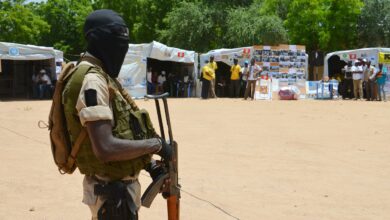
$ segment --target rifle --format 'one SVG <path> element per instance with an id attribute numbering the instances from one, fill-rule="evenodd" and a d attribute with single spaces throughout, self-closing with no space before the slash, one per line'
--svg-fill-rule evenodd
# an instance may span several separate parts
<path id="1" fill-rule="evenodd" d="M 167 101 L 168 93 L 165 93 L 161 95 L 146 95 L 145 98 L 148 99 L 153 99 L 155 100 L 159 124 L 161 134 L 161 138 L 166 141 L 163 122 L 161 112 L 159 99 L 162 99 L 164 105 L 164 109 L 168 131 L 170 143 L 169 143 L 172 147 L 173 152 L 172 155 L 172 160 L 168 161 L 161 161 L 166 170 L 166 174 L 161 176 L 157 179 L 152 182 L 146 190 L 142 196 L 141 200 L 144 207 L 150 208 L 151 204 L 156 196 L 160 191 L 161 187 L 165 188 L 162 190 L 163 196 L 167 201 L 168 220 L 179 220 L 180 201 L 180 186 L 178 182 L 178 144 L 174 141 L 172 131 L 169 114 L 168 105 Z M 164 183 L 167 178 L 169 179 L 167 186 L 163 187 Z"/>

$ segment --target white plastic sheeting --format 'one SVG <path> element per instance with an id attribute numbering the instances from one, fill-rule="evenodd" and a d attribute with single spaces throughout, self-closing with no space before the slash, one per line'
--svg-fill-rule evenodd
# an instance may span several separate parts
<path id="1" fill-rule="evenodd" d="M 193 63 L 194 67 L 194 73 L 198 72 L 197 71 L 197 54 L 193 51 L 189 51 L 171 47 L 165 45 L 155 41 L 151 43 L 143 44 L 129 44 L 129 49 L 125 58 L 125 60 L 120 72 L 118 79 L 131 95 L 136 98 L 143 98 L 147 91 L 146 86 L 147 58 L 151 58 L 163 61 L 167 61 L 185 63 Z"/>
<path id="2" fill-rule="evenodd" d="M 339 56 L 341 60 L 346 61 L 353 61 L 359 58 L 365 59 L 369 60 L 373 64 L 377 66 L 379 58 L 378 57 L 380 52 L 383 52 L 390 53 L 390 48 L 364 48 L 360 49 L 348 50 L 342 51 L 338 51 L 327 54 L 324 59 L 324 75 L 326 78 L 329 74 L 328 58 L 329 59 L 331 57 L 335 55 Z"/>
<path id="3" fill-rule="evenodd" d="M 239 64 L 243 66 L 245 60 L 250 60 L 253 54 L 254 49 L 251 45 L 247 47 L 236 48 L 230 49 L 222 49 L 212 50 L 200 56 L 200 63 L 202 67 L 208 59 L 209 61 L 209 57 L 213 55 L 216 62 L 223 62 L 230 66 L 233 65 L 233 59 L 235 58 L 239 60 Z"/>
<path id="4" fill-rule="evenodd" d="M 146 94 L 146 72 L 147 58 L 149 55 L 153 44 L 130 44 L 129 49 L 126 56 L 119 75 L 118 79 L 126 90 L 129 91 L 132 96 L 137 98 L 142 97 Z"/>
<path id="5" fill-rule="evenodd" d="M 62 60 L 63 58 L 63 52 L 58 50 L 56 50 L 51 47 L 46 47 L 30 45 L 25 45 L 21 44 L 4 42 L 0 42 L 0 60 L 40 60 L 51 59 Z"/>

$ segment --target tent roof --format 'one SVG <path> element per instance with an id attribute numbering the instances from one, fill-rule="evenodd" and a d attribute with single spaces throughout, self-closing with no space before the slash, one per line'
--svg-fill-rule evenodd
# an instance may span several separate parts
<path id="1" fill-rule="evenodd" d="M 342 54 L 360 53 L 371 52 L 377 52 L 375 53 L 383 52 L 390 53 L 390 48 L 387 48 L 375 47 L 373 48 L 365 48 L 348 50 L 338 51 L 332 52 L 327 54 L 324 59 L 324 76 L 328 76 L 329 74 L 328 59 L 333 56 L 336 55 L 338 56 Z M 340 58 L 342 58 L 341 56 Z"/>
<path id="2" fill-rule="evenodd" d="M 390 52 L 390 48 L 383 48 L 378 47 L 374 48 L 365 48 L 349 50 L 337 51 L 330 53 L 328 53 L 325 57 L 325 61 L 327 61 L 331 56 L 336 55 L 352 53 L 361 52 L 375 51 L 380 52 Z"/>
<path id="3" fill-rule="evenodd" d="M 196 52 L 167 46 L 163 44 L 156 41 L 150 43 L 138 44 L 129 44 L 128 56 L 135 56 L 146 57 L 160 60 L 165 61 L 169 61 L 187 63 L 195 63 Z"/>
<path id="4" fill-rule="evenodd" d="M 11 60 L 34 60 L 53 59 L 51 58 L 59 59 L 63 59 L 63 52 L 58 50 L 56 50 L 51 47 L 47 47 L 31 45 L 26 45 L 14 43 L 4 42 L 0 42 L 0 59 Z"/>

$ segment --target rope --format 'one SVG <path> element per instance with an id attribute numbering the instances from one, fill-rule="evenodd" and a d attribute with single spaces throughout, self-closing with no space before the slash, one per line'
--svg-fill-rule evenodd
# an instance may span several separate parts
<path id="1" fill-rule="evenodd" d="M 208 204 L 219 210 L 226 215 L 229 216 L 234 219 L 239 220 L 240 220 L 239 218 L 233 215 L 221 207 L 208 200 L 204 199 L 189 192 L 182 189 L 184 188 L 180 187 L 180 191 L 188 195 L 189 196 L 194 198 L 198 200 Z M 143 174 L 142 175 L 149 177 L 151 176 L 144 174 Z"/>
<path id="2" fill-rule="evenodd" d="M 189 193 L 191 192 L 186 191 L 181 188 L 181 191 L 192 197 L 196 199 L 204 202 L 207 203 L 212 206 L 216 208 L 217 209 L 218 209 L 225 214 L 233 218 L 233 219 L 240 220 L 238 217 L 234 216 L 228 212 L 224 209 L 207 200 L 194 195 L 195 194 Z"/>
<path id="3" fill-rule="evenodd" d="M 37 143 L 42 144 L 46 146 L 50 145 L 49 144 L 45 142 L 29 137 L 23 134 L 17 132 L 8 128 L 1 126 L 0 127 L 1 128 L 8 131 L 21 137 L 23 137 L 27 139 L 31 140 Z"/>

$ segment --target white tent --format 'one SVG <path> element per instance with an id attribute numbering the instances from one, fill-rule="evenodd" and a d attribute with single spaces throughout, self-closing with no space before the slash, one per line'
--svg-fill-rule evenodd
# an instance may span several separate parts
<path id="1" fill-rule="evenodd" d="M 235 58 L 239 60 L 240 65 L 243 65 L 245 60 L 249 59 L 252 57 L 253 53 L 254 50 L 252 46 L 247 46 L 249 47 L 244 47 L 231 49 L 227 49 L 223 48 L 223 49 L 212 50 L 200 56 L 200 63 L 202 67 L 208 59 L 209 61 L 209 57 L 213 54 L 215 61 L 219 62 L 223 62 L 230 66 L 233 65 L 233 59 Z"/>
<path id="2" fill-rule="evenodd" d="M 348 61 L 353 61 L 359 58 L 365 59 L 369 60 L 373 64 L 377 66 L 379 58 L 379 53 L 390 53 L 390 48 L 361 48 L 363 49 L 346 50 L 342 51 L 338 51 L 327 54 L 324 59 L 324 75 L 325 77 L 329 76 L 329 66 L 328 62 L 329 58 L 335 55 L 339 56 L 341 61 L 342 60 L 347 62 Z"/>
<path id="3" fill-rule="evenodd" d="M 194 73 L 196 73 L 197 65 L 198 65 L 197 58 L 198 54 L 193 51 L 189 51 L 171 47 L 165 45 L 155 41 L 151 43 L 145 44 L 130 44 L 129 49 L 120 73 L 118 79 L 122 84 L 130 93 L 134 97 L 139 98 L 143 97 L 146 93 L 146 86 L 147 58 L 151 58 L 163 61 L 169 61 L 183 63 L 189 63 L 194 65 Z"/>
<path id="4" fill-rule="evenodd" d="M 58 50 L 56 50 L 51 47 L 45 47 L 30 45 L 26 45 L 14 43 L 0 42 L 0 60 L 42 60 L 55 58 L 56 60 L 63 59 L 63 52 Z"/>
<path id="5" fill-rule="evenodd" d="M 230 66 L 234 65 L 233 60 L 235 59 L 239 59 L 239 63 L 242 67 L 244 64 L 245 60 L 249 60 L 252 57 L 254 49 L 253 46 L 247 46 L 249 47 L 245 47 L 229 49 L 224 48 L 220 49 L 212 50 L 204 54 L 200 55 L 200 66 L 202 67 L 207 63 L 205 62 L 209 60 L 210 56 L 214 56 L 214 60 L 217 62 L 222 62 Z M 198 75 L 197 79 L 196 88 L 196 94 L 199 98 L 200 97 L 201 93 L 201 84 Z"/>

